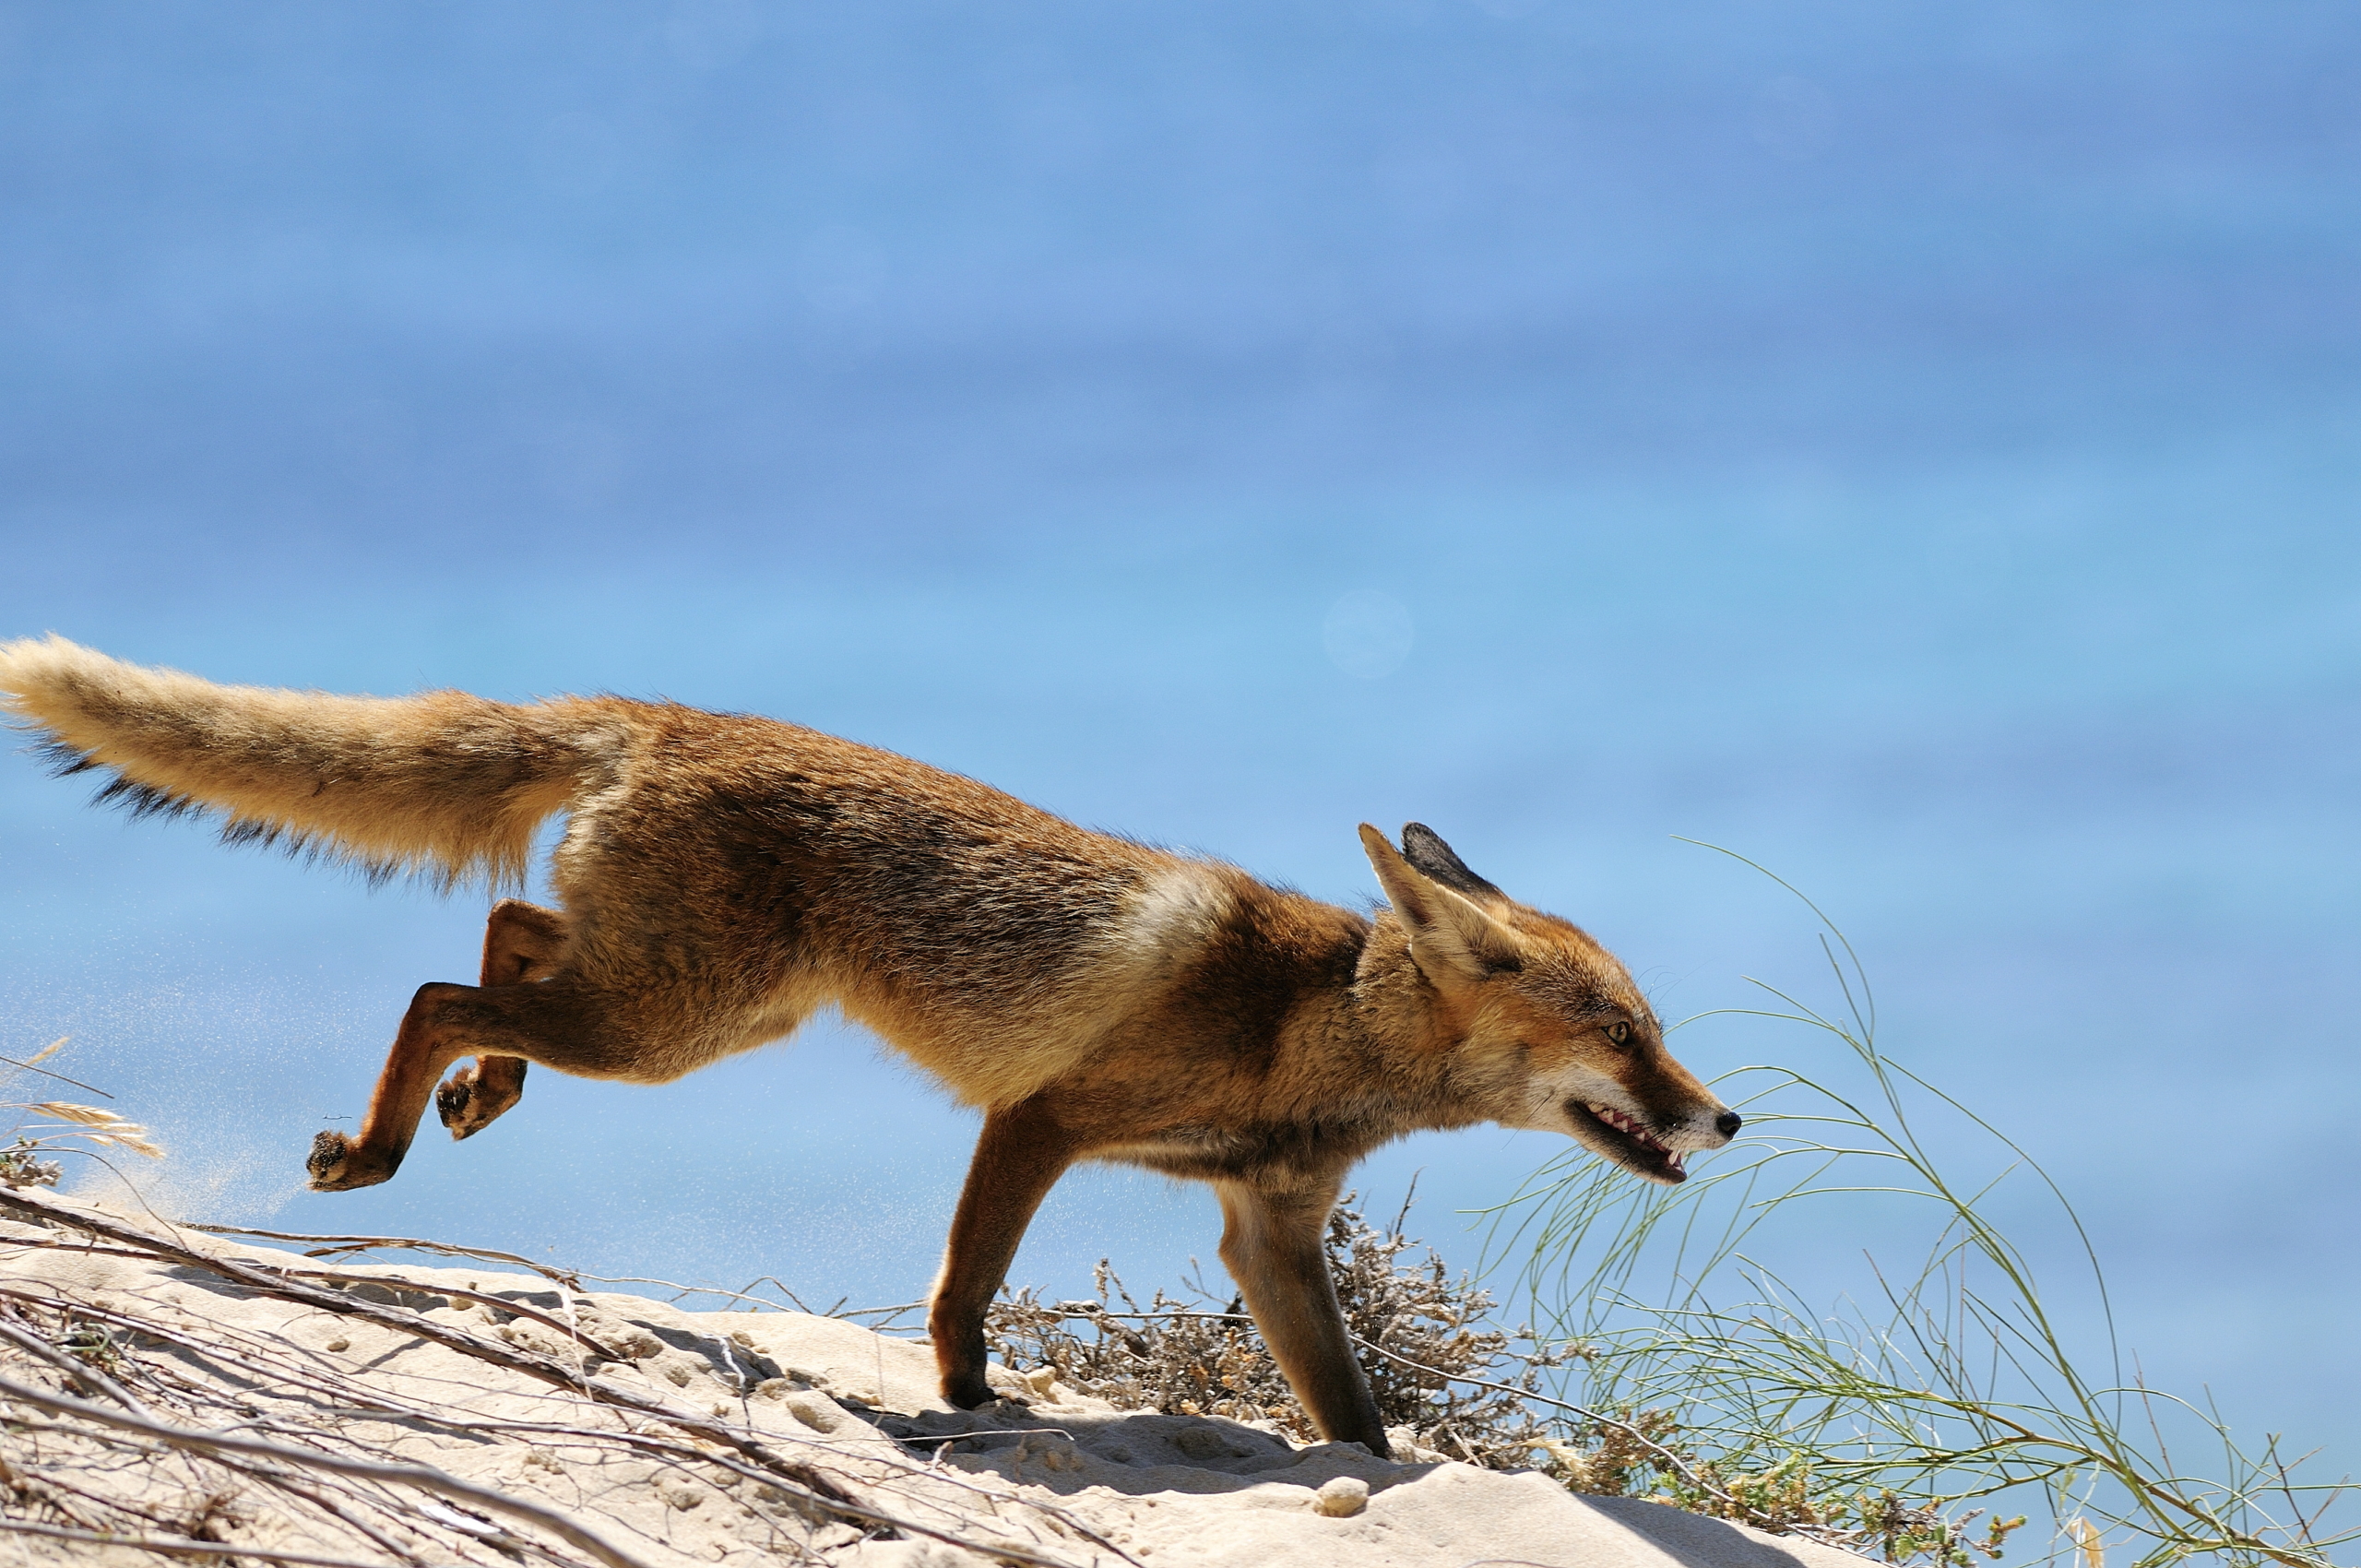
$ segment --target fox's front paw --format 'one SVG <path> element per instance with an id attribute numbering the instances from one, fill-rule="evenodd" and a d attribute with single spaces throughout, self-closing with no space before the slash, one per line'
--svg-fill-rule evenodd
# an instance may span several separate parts
<path id="1" fill-rule="evenodd" d="M 979 1372 L 972 1374 L 945 1373 L 941 1380 L 942 1392 L 946 1401 L 958 1408 L 971 1410 L 991 1404 L 999 1397 L 988 1385 L 983 1375 Z"/>
<path id="2" fill-rule="evenodd" d="M 347 1190 L 381 1183 L 394 1175 L 395 1164 L 371 1161 L 362 1158 L 347 1135 L 338 1131 L 324 1131 L 316 1135 L 306 1161 L 310 1188 L 315 1191 Z"/>

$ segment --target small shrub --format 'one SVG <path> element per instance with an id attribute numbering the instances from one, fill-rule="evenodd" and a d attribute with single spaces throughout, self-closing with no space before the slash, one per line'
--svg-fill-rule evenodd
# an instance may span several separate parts
<path id="1" fill-rule="evenodd" d="M 64 1174 L 60 1162 L 39 1158 L 40 1146 L 19 1134 L 15 1146 L 0 1152 L 0 1186 L 14 1188 L 29 1186 L 55 1187 Z"/>
<path id="2" fill-rule="evenodd" d="M 1454 1277 L 1431 1249 L 1406 1264 L 1402 1254 L 1423 1246 L 1400 1229 L 1408 1207 L 1381 1232 L 1347 1200 L 1334 1212 L 1324 1242 L 1338 1296 L 1384 1424 L 1407 1431 L 1415 1446 L 1492 1467 L 1525 1467 L 1550 1435 L 1524 1402 L 1544 1371 L 1563 1362 L 1567 1353 L 1516 1346 L 1530 1337 L 1483 1325 L 1494 1300 L 1464 1275 Z M 1157 1289 L 1143 1308 L 1104 1259 L 1095 1272 L 1097 1300 L 1046 1302 L 1034 1289 L 1003 1298 L 987 1317 L 987 1344 L 1013 1369 L 1050 1369 L 1062 1384 L 1124 1408 L 1268 1422 L 1297 1442 L 1317 1442 L 1317 1435 L 1238 1298 L 1225 1303 L 1192 1279 L 1184 1300 Z"/>

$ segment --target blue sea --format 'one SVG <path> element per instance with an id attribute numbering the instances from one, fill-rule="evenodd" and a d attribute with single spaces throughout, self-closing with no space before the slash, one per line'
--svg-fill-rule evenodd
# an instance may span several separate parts
<path id="1" fill-rule="evenodd" d="M 0 4 L 0 637 L 45 632 L 221 680 L 389 694 L 448 684 L 506 698 L 597 689 L 789 717 L 971 774 L 1084 822 L 1223 857 L 1325 898 L 1374 898 L 1354 825 L 1430 822 L 1482 873 L 1608 941 L 1673 1017 L 1761 1003 L 1748 978 L 1838 1006 L 1808 909 L 1703 839 L 1776 871 L 1840 924 L 1877 988 L 1881 1047 L 1999 1126 L 2074 1201 L 2107 1277 L 2127 1367 L 2342 1475 L 2358 1462 L 2361 1093 L 2361 11 L 2340 0 L 2020 3 L 1318 4 L 144 6 Z M 788 1287 L 816 1306 L 911 1301 L 929 1285 L 975 1119 L 836 1025 L 657 1089 L 534 1076 L 521 1109 L 464 1146 L 424 1136 L 396 1182 L 349 1195 L 299 1190 L 310 1134 L 356 1114 L 412 988 L 472 976 L 483 900 L 380 890 L 163 824 L 99 815 L 26 757 L 0 770 L 0 1054 L 73 1038 L 57 1060 L 171 1146 L 157 1192 L 187 1214 L 300 1230 L 445 1236 L 632 1277 Z M 1102 1254 L 1143 1288 L 1214 1260 L 1210 1196 L 1142 1175 L 1084 1171 L 1050 1200 L 1013 1277 L 1074 1294 Z M 1484 1254 L 1472 1221 L 1561 1146 L 1539 1134 L 1421 1136 L 1374 1158 L 1360 1186 L 1386 1213 L 1418 1175 L 1413 1226 L 1458 1266 Z M 1833 1297 L 1917 1241 L 1907 1205 L 1832 1200 L 1766 1241 L 1791 1285 Z M 2071 1230 L 2020 1176 L 1991 1200 L 2082 1343 L 2106 1349 Z M 1825 1036 L 1724 1015 L 1675 1037 L 1694 1066 L 1844 1070 Z"/>

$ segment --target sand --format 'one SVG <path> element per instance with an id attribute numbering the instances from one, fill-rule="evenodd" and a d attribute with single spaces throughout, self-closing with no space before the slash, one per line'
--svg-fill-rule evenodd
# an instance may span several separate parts
<path id="1" fill-rule="evenodd" d="M 339 1263 L 205 1235 L 148 1216 L 17 1191 L 0 1225 L 0 1376 L 9 1420 L 0 1431 L 0 1562 L 154 1564 L 149 1550 L 80 1538 L 113 1532 L 160 1543 L 344 1563 L 607 1563 L 611 1568 L 809 1562 L 864 1568 L 938 1568 L 1000 1562 L 1152 1568 L 1462 1568 L 1524 1563 L 1569 1568 L 1861 1568 L 1852 1554 L 1638 1501 L 1574 1496 L 1539 1474 L 1491 1472 L 1437 1459 L 1394 1464 L 1347 1444 L 1293 1445 L 1272 1432 L 1222 1420 L 1131 1412 L 998 1369 L 1003 1402 L 978 1412 L 955 1411 L 937 1396 L 928 1348 L 843 1320 L 777 1312 L 698 1312 L 632 1295 L 575 1291 L 552 1279 L 494 1266 Z"/>

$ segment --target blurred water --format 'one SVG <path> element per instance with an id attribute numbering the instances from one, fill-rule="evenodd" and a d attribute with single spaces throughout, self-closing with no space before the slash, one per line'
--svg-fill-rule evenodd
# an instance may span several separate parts
<path id="1" fill-rule="evenodd" d="M 0 635 L 44 630 L 228 680 L 392 692 L 446 683 L 504 696 L 601 688 L 787 715 L 975 774 L 1082 820 L 1214 851 L 1328 897 L 1371 896 L 1352 825 L 1429 820 L 1485 873 L 1617 944 L 1675 1016 L 1744 999 L 1743 974 L 1815 984 L 1809 921 L 1774 888 L 1673 833 L 1737 848 L 1807 886 L 1855 935 L 1882 992 L 1890 1047 L 2002 1122 L 2082 1204 L 2146 1375 L 2353 1464 L 2354 1175 L 2334 1155 L 2353 1110 L 2361 580 L 2358 16 L 2343 4 L 1663 5 L 1628 13 L 1502 0 L 1489 6 L 0 6 Z M 468 978 L 480 911 L 216 849 L 187 826 L 120 826 L 22 766 L 0 774 L 0 1029 L 22 1046 L 73 1029 L 75 1060 L 170 1135 L 184 1201 L 319 1229 L 440 1231 L 630 1274 L 784 1279 L 803 1294 L 907 1300 L 923 1289 L 957 1183 L 966 1119 L 840 1032 L 648 1091 L 537 1076 L 524 1109 L 463 1148 L 423 1143 L 395 1184 L 326 1198 L 291 1191 L 309 1133 L 361 1107 L 380 1044 L 418 981 Z M 1215 1237 L 1203 1194 L 1109 1173 L 1060 1190 L 1017 1272 L 1070 1289 L 1105 1250 L 1137 1281 L 1168 1279 Z M 1428 1230 L 1472 1263 L 1451 1210 L 1496 1201 L 1550 1150 L 1530 1134 L 1418 1138 L 1372 1162 L 1373 1192 L 1421 1179 Z M 1718 1021 L 1682 1037 L 1710 1071 L 1819 1049 L 1773 1028 Z M 1857 1245 L 1902 1239 L 1869 1214 L 1784 1242 L 1833 1283 Z M 2026 1211 L 2028 1246 L 2062 1271 L 2070 1237 Z"/>

